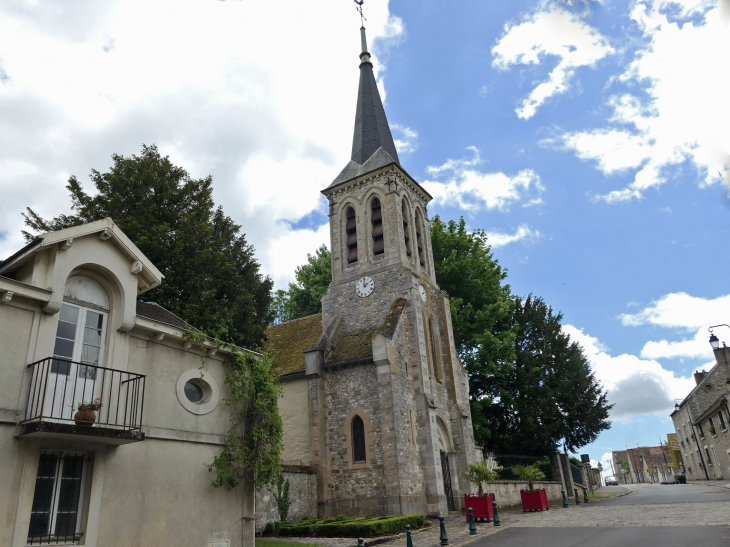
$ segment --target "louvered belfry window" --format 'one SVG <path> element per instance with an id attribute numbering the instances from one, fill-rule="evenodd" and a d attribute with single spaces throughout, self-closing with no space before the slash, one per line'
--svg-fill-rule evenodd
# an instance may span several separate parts
<path id="1" fill-rule="evenodd" d="M 352 433 L 353 455 L 353 462 L 366 462 L 366 446 L 365 439 L 364 422 L 360 416 L 356 415 L 352 421 Z"/>
<path id="2" fill-rule="evenodd" d="M 383 232 L 382 211 L 379 199 L 375 198 L 372 202 L 372 207 L 371 205 L 372 213 L 371 217 L 372 227 L 373 249 L 373 255 L 376 256 L 384 253 L 384 243 Z"/>
<path id="3" fill-rule="evenodd" d="M 420 214 L 417 210 L 416 217 L 416 233 L 418 256 L 421 266 L 425 266 L 425 253 L 423 247 L 423 243 L 422 228 L 423 230 L 422 219 Z"/>
<path id="4" fill-rule="evenodd" d="M 408 217 L 406 205 L 404 200 L 402 204 L 402 212 L 403 224 L 404 240 L 406 251 L 407 256 L 412 256 L 410 241 L 410 235 Z"/>
<path id="5" fill-rule="evenodd" d="M 353 263 L 358 261 L 357 238 L 357 231 L 355 211 L 352 207 L 348 207 L 346 214 L 346 225 L 347 247 L 348 251 L 347 260 L 348 264 Z"/>

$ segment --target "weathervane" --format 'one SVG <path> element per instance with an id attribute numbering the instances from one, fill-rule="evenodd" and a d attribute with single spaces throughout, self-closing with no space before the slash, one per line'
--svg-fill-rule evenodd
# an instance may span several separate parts
<path id="1" fill-rule="evenodd" d="M 364 26 L 364 20 L 368 20 L 364 17 L 362 7 L 364 0 L 353 0 L 357 5 L 356 9 L 359 13 L 361 18 L 361 26 L 365 27 Z"/>

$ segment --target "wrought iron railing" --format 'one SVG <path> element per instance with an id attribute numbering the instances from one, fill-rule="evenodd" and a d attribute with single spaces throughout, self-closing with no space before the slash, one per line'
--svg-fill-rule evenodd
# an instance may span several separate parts
<path id="1" fill-rule="evenodd" d="M 56 358 L 47 358 L 28 365 L 32 373 L 25 419 L 22 423 L 45 421 L 59 423 L 74 423 L 74 415 L 80 403 L 87 403 L 97 400 L 102 405 L 96 412 L 95 424 L 99 426 L 130 431 L 140 430 L 143 410 L 145 382 L 145 375 Z"/>

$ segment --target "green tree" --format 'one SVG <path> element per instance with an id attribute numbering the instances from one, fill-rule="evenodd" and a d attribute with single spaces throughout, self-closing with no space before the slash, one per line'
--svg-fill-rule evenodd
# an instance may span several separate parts
<path id="1" fill-rule="evenodd" d="M 513 367 L 502 383 L 499 394 L 484 411 L 495 428 L 490 448 L 494 452 L 544 455 L 562 447 L 572 452 L 594 440 L 600 432 L 610 427 L 608 413 L 612 405 L 607 403 L 606 394 L 592 372 L 580 346 L 563 333 L 561 326 L 562 314 L 556 313 L 540 298 L 529 296 L 525 299 L 516 298 L 511 320 L 519 328 L 516 343 L 516 358 Z"/>
<path id="2" fill-rule="evenodd" d="M 492 255 L 485 232 L 479 229 L 467 231 L 464 220 L 444 222 L 436 215 L 431 221 L 431 236 L 436 277 L 440 287 L 449 294 L 455 343 L 459 356 L 469 374 L 472 417 L 476 441 L 486 446 L 492 446 L 492 433 L 498 425 L 491 422 L 492 414 L 486 411 L 501 394 L 504 383 L 512 369 L 512 363 L 515 357 L 514 347 L 518 326 L 509 321 L 513 303 L 509 285 L 504 283 L 507 273 Z"/>
<path id="3" fill-rule="evenodd" d="M 307 264 L 297 267 L 295 273 L 296 283 L 290 283 L 287 291 L 280 289 L 276 292 L 272 307 L 272 314 L 276 322 L 286 321 L 314 314 L 321 312 L 321 298 L 327 290 L 332 279 L 331 262 L 331 253 L 324 244 L 316 250 L 314 255 L 307 254 Z"/>
<path id="4" fill-rule="evenodd" d="M 240 229 L 212 200 L 212 177 L 194 180 L 183 168 L 172 165 L 168 157 L 162 157 L 155 146 L 143 146 L 141 155 L 126 157 L 114 154 L 112 168 L 104 174 L 93 169 L 90 178 L 97 192 L 93 195 L 87 194 L 75 176 L 69 179 L 67 187 L 70 193 L 73 214 L 45 220 L 29 208 L 24 216 L 27 226 L 35 233 L 57 230 L 110 217 L 166 277 L 161 286 L 145 294 L 143 299 L 155 301 L 209 335 L 247 347 L 259 346 L 269 321 L 273 282 L 260 273 L 260 267 L 254 256 L 254 248 L 248 244 Z"/>

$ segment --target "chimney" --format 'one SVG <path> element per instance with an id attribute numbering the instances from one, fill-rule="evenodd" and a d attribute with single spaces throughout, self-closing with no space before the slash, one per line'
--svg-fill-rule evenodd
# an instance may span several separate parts
<path id="1" fill-rule="evenodd" d="M 708 374 L 704 369 L 700 372 L 696 371 L 694 374 L 694 378 L 696 382 L 696 385 L 699 385 L 707 375 Z"/>

